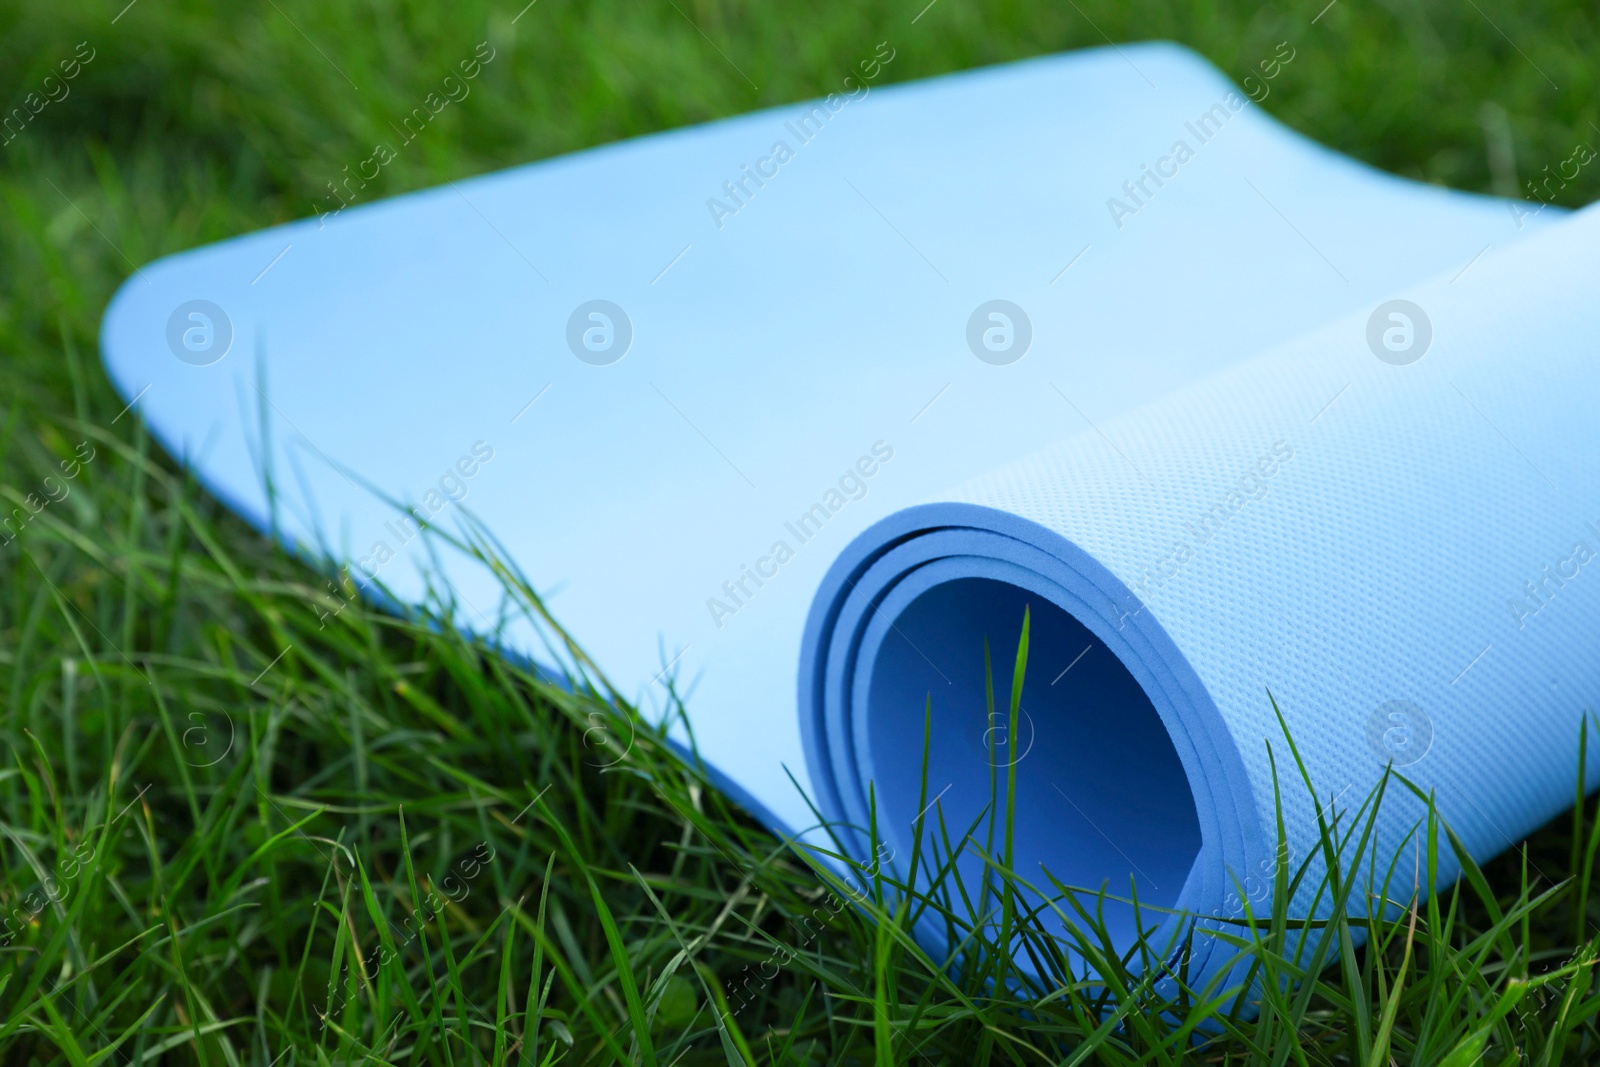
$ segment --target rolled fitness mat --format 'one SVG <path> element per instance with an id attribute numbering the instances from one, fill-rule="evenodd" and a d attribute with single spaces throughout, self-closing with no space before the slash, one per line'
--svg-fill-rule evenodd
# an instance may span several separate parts
<path id="1" fill-rule="evenodd" d="M 1460 276 L 1444 276 L 1277 349 L 887 517 L 856 538 L 833 564 L 814 601 L 801 658 L 801 705 L 812 783 L 841 823 L 866 827 L 869 782 L 883 841 L 904 856 L 925 796 L 939 795 L 944 818 L 959 831 L 991 804 L 989 733 L 1006 727 L 985 710 L 983 642 L 1015 633 L 1025 604 L 1036 628 L 1015 739 L 1002 758 L 1017 765 L 1016 869 L 1048 889 L 1041 867 L 1066 885 L 1127 891 L 1132 871 L 1143 903 L 1196 915 L 1238 919 L 1249 896 L 1262 908 L 1272 885 L 1278 795 L 1292 856 L 1318 847 L 1317 809 L 1288 758 L 1279 709 L 1317 788 L 1355 808 L 1390 764 L 1427 793 L 1474 857 L 1492 856 L 1570 805 L 1583 715 L 1600 700 L 1600 664 L 1590 647 L 1600 622 L 1600 585 L 1583 577 L 1600 552 L 1600 489 L 1587 398 L 1600 383 L 1594 292 L 1600 277 L 1600 211 L 1590 210 Z M 1371 857 L 1407 856 L 1390 898 L 1409 899 L 1424 802 L 1396 788 L 1380 808 Z M 1132 944 L 1132 911 L 1106 913 L 1119 948 Z M 928 770 L 912 754 L 928 708 L 933 719 Z M 995 705 L 1005 712 L 1010 672 L 999 669 Z M 1275 790 L 1267 743 L 1276 741 L 1281 790 Z M 1440 881 L 1460 873 L 1445 847 Z M 964 859 L 971 880 L 982 861 Z"/>
<path id="2" fill-rule="evenodd" d="M 106 311 L 101 344 L 110 377 L 166 448 L 255 526 L 402 606 L 446 588 L 456 623 L 558 670 L 576 668 L 537 620 L 502 613 L 498 579 L 420 531 L 481 523 L 615 686 L 653 715 L 684 702 L 700 757 L 722 786 L 778 831 L 827 845 L 811 810 L 859 826 L 872 790 L 886 838 L 906 844 L 920 783 L 923 708 L 935 716 L 929 783 L 954 822 L 987 795 L 995 736 L 980 696 L 983 641 L 1011 650 L 1026 603 L 1034 626 L 1022 728 L 1007 750 L 1019 774 L 1017 869 L 1116 892 L 1136 878 L 1144 900 L 1209 914 L 1261 863 L 1271 802 L 1263 742 L 1277 733 L 1266 691 L 1276 694 L 1320 783 L 1363 790 L 1399 744 L 1475 850 L 1492 853 L 1565 803 L 1581 699 L 1594 687 L 1577 642 L 1593 606 L 1580 570 L 1600 541 L 1583 526 L 1588 455 L 1578 406 L 1593 363 L 1582 294 L 1595 280 L 1592 221 L 1401 181 L 1339 157 L 1283 128 L 1202 59 L 1164 43 L 1097 50 L 889 88 L 894 43 L 880 42 L 826 99 L 649 137 L 313 218 L 170 257 L 135 272 Z M 1288 41 L 1270 56 L 1277 77 L 1293 76 Z M 1287 810 L 1302 850 L 1310 810 Z"/>

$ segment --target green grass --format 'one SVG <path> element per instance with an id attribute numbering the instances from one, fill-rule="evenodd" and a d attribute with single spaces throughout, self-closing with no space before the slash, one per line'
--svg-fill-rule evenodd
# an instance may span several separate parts
<path id="1" fill-rule="evenodd" d="M 783 8 L 713 0 L 350 4 L 97 2 L 0 6 L 0 104 L 16 108 L 85 40 L 94 57 L 0 152 L 0 496 L 11 508 L 51 500 L 0 553 L 0 896 L 16 934 L 0 951 L 0 1063 L 685 1063 L 1558 1063 L 1594 1060 L 1599 1046 L 1593 882 L 1600 818 L 1581 807 L 1433 901 L 1347 899 L 1356 918 L 1300 931 L 1279 908 L 1226 935 L 1254 970 L 1257 1014 L 1232 1010 L 1224 990 L 1173 989 L 1097 944 L 1091 898 L 1057 903 L 1079 933 L 1074 958 L 1030 929 L 1007 869 L 1008 828 L 987 837 L 1000 934 L 971 934 L 959 969 L 926 957 L 904 931 L 923 913 L 962 917 L 946 882 L 908 901 L 879 869 L 860 871 L 865 897 L 758 828 L 680 761 L 611 693 L 566 693 L 429 620 L 389 618 L 356 601 L 351 584 L 286 557 L 206 498 L 147 439 L 100 372 L 94 339 L 104 302 L 136 263 L 313 212 L 333 181 L 483 40 L 497 50 L 467 99 L 448 108 L 367 190 L 372 199 L 614 139 L 824 93 L 881 39 L 898 49 L 885 77 L 900 80 L 1111 40 L 1178 39 L 1241 79 L 1283 39 L 1298 50 L 1264 106 L 1333 148 L 1424 181 L 1512 193 L 1600 137 L 1600 18 L 1591 4 L 1342 0 L 1293 6 L 939 1 L 935 6 L 832 0 Z M 1278 900 L 1297 876 L 1332 896 L 1362 892 L 1359 871 L 1278 865 Z M 1357 848 L 1377 797 L 1352 803 L 1328 837 Z M 1600 192 L 1600 166 L 1587 165 L 1557 198 L 1574 206 Z M 1307 788 L 1286 745 L 1275 748 L 1283 790 Z"/>

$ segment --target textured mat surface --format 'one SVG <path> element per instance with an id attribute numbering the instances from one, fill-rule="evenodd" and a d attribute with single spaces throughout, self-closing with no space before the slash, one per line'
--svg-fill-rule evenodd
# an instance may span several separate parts
<path id="1" fill-rule="evenodd" d="M 925 699 L 934 696 L 950 813 L 970 810 L 999 750 L 1022 771 L 1028 819 L 1022 854 L 1081 884 L 1149 882 L 1152 897 L 1206 911 L 1228 908 L 1228 875 L 1260 867 L 1270 686 L 1326 788 L 1361 790 L 1397 743 L 1427 750 L 1409 769 L 1439 785 L 1472 846 L 1491 853 L 1560 805 L 1589 677 L 1576 627 L 1587 599 L 1573 543 L 1586 538 L 1587 439 L 1577 413 L 1594 355 L 1583 325 L 1587 222 L 1404 182 L 1355 164 L 1286 131 L 1201 59 L 1170 45 L 1145 45 L 1056 57 L 892 88 L 874 88 L 894 52 L 882 48 L 832 97 L 556 159 L 231 240 L 144 266 L 107 309 L 101 344 L 110 376 L 164 445 L 249 521 L 406 603 L 447 582 L 461 624 L 553 665 L 564 660 L 533 623 L 504 619 L 494 578 L 415 531 L 481 520 L 617 687 L 658 712 L 683 695 L 703 757 L 730 790 L 777 828 L 804 833 L 814 822 L 796 781 L 836 819 L 859 818 L 866 780 L 880 781 L 905 826 Z M 1036 613 L 1027 731 L 1000 739 L 972 695 L 983 640 L 1011 649 L 1024 602 Z"/>
<path id="2" fill-rule="evenodd" d="M 1355 809 L 1390 763 L 1436 799 L 1445 818 L 1477 857 L 1501 851 L 1569 805 L 1583 715 L 1600 699 L 1600 664 L 1592 652 L 1600 595 L 1583 576 L 1600 553 L 1594 449 L 1585 430 L 1589 390 L 1599 383 L 1592 294 L 1600 272 L 1600 212 L 1589 211 L 1460 275 L 1407 289 L 1410 353 L 1368 343 L 1370 314 L 1353 313 L 1307 336 L 889 517 L 855 540 L 824 580 L 809 626 L 801 690 L 814 780 L 833 808 L 863 823 L 868 781 L 891 842 L 906 846 L 922 783 L 901 774 L 931 693 L 935 742 L 929 777 L 952 825 L 964 828 L 990 799 L 984 762 L 1019 765 L 1018 849 L 1072 885 L 1122 889 L 1136 872 L 1144 901 L 1220 917 L 1242 913 L 1238 892 L 1263 902 L 1272 882 L 1273 777 L 1266 742 L 1275 742 L 1294 865 L 1318 839 L 1315 808 L 1290 764 L 1270 689 L 1323 796 Z M 1029 671 L 1016 743 L 992 755 L 981 693 L 981 662 L 960 659 L 937 642 L 993 640 L 1026 602 L 1058 606 L 1080 624 Z M 1390 898 L 1410 899 L 1415 871 L 1406 836 L 1425 814 L 1423 802 L 1396 787 L 1383 804 L 1376 855 L 1404 855 Z M 1011 689 L 1002 669 L 997 702 Z"/>

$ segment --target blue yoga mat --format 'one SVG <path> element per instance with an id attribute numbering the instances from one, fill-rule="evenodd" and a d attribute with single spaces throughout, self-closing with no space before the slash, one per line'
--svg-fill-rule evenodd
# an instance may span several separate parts
<path id="1" fill-rule="evenodd" d="M 891 47 L 828 98 L 605 147 L 397 198 L 331 213 L 159 260 L 131 276 L 106 312 L 101 343 L 110 377 L 163 444 L 234 510 L 298 551 L 346 565 L 368 591 L 408 605 L 443 590 L 459 623 L 555 670 L 578 669 L 547 626 L 506 609 L 497 579 L 419 529 L 484 527 L 612 683 L 652 715 L 683 699 L 700 755 L 722 785 L 775 829 L 826 845 L 811 804 L 837 826 L 863 826 L 873 797 L 890 864 L 904 864 L 920 803 L 924 710 L 933 718 L 927 794 L 952 827 L 978 816 L 997 760 L 1018 772 L 1017 868 L 1027 877 L 1125 893 L 1133 878 L 1145 903 L 1223 917 L 1268 891 L 1274 694 L 1321 789 L 1355 800 L 1392 760 L 1429 789 L 1475 854 L 1495 853 L 1570 801 L 1580 714 L 1600 680 L 1580 641 L 1596 630 L 1600 581 L 1583 573 L 1600 544 L 1584 404 L 1590 393 L 1596 221 L 1401 181 L 1343 158 L 1285 129 L 1199 57 L 1168 44 L 1080 52 L 888 88 Z M 1025 605 L 1033 642 L 1016 737 L 986 714 L 982 697 L 984 640 L 993 648 L 1001 708 Z M 1314 842 L 1315 805 L 1294 787 L 1283 794 L 1292 849 Z M 1383 842 L 1397 847 L 1418 810 L 1398 800 L 1384 813 Z M 1119 945 L 1133 938 L 1132 914 L 1110 915 Z"/>

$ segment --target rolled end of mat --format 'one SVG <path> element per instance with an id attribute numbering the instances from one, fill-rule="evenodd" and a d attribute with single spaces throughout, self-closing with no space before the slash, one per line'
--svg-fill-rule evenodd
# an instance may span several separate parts
<path id="1" fill-rule="evenodd" d="M 1100 917 L 1119 955 L 1133 946 L 1141 926 L 1159 952 L 1179 953 L 1193 924 L 1243 911 L 1239 889 L 1267 854 L 1243 764 L 1210 696 L 1151 611 L 1105 568 L 1063 536 L 1006 512 L 970 504 L 936 503 L 903 510 L 869 528 L 847 547 L 824 578 L 808 617 L 798 678 L 801 724 L 819 807 L 843 847 L 863 864 L 884 863 L 902 883 L 910 880 L 913 852 L 918 854 L 915 884 L 968 924 L 984 893 L 986 855 L 1002 860 L 1008 820 L 1013 839 L 1011 868 L 1033 890 L 1041 930 L 1061 936 L 1066 915 L 1083 926 L 1067 896 Z M 1025 608 L 1030 620 L 1026 668 L 1016 714 L 1011 711 L 1012 686 Z M 949 943 L 947 918 L 932 908 L 917 929 L 925 944 Z M 1189 964 L 1204 966 L 1215 945 L 1199 937 Z M 952 858 L 966 901 L 951 877 L 937 874 Z"/>

